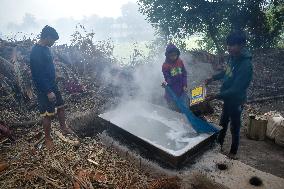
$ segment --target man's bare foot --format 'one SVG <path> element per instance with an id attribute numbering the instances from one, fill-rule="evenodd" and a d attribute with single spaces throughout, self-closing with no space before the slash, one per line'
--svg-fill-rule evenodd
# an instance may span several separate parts
<path id="1" fill-rule="evenodd" d="M 53 139 L 45 139 L 46 148 L 49 150 L 52 150 L 54 148 L 54 144 L 52 140 Z"/>

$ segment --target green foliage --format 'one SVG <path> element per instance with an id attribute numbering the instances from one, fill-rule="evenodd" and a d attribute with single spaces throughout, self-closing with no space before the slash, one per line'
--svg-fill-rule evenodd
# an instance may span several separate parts
<path id="1" fill-rule="evenodd" d="M 274 44 L 281 48 L 284 48 L 284 2 L 282 3 L 276 3 L 272 5 L 267 9 L 266 14 L 266 22 L 269 27 L 269 32 L 276 36 L 274 39 Z"/>
<path id="2" fill-rule="evenodd" d="M 284 31 L 283 31 L 279 38 L 279 42 L 277 44 L 278 49 L 279 48 L 283 48 L 284 50 Z"/>
<path id="3" fill-rule="evenodd" d="M 266 0 L 185 0 L 167 1 L 161 0 L 139 0 L 140 11 L 147 16 L 148 20 L 157 28 L 161 29 L 168 40 L 177 39 L 181 39 L 189 35 L 197 33 L 202 33 L 204 37 L 202 41 L 200 41 L 201 46 L 209 50 L 219 53 L 224 53 L 224 44 L 226 35 L 232 30 L 240 29 L 244 30 L 248 33 L 250 45 L 255 48 L 269 47 L 275 45 L 276 39 L 279 35 L 282 27 L 283 29 L 283 21 L 281 24 L 281 15 L 283 14 L 281 0 L 278 1 Z M 269 15 L 265 12 L 269 10 Z"/>

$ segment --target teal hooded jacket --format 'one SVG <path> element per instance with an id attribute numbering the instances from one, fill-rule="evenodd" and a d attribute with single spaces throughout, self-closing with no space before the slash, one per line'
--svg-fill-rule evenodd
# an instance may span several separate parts
<path id="1" fill-rule="evenodd" d="M 220 99 L 224 101 L 238 103 L 238 104 L 242 104 L 246 102 L 247 98 L 247 90 L 252 80 L 253 71 L 252 60 L 252 56 L 249 51 L 245 48 L 241 51 L 241 52 L 240 56 L 236 57 L 234 57 L 230 56 L 227 63 L 226 62 L 226 66 L 225 70 L 218 74 L 213 76 L 213 80 L 223 80 L 223 83 L 221 87 L 220 92 L 221 93 L 217 94 L 217 99 Z"/>

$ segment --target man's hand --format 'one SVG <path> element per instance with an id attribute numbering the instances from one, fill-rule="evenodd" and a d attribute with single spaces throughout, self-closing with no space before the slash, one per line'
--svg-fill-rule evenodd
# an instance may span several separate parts
<path id="1" fill-rule="evenodd" d="M 162 82 L 161 86 L 165 88 L 168 84 L 165 80 L 164 82 Z"/>
<path id="2" fill-rule="evenodd" d="M 208 102 L 213 100 L 217 98 L 218 97 L 214 94 L 210 94 L 205 97 L 205 101 L 209 101 Z"/>
<path id="3" fill-rule="evenodd" d="M 50 102 L 55 102 L 56 101 L 56 97 L 54 93 L 53 92 L 49 92 L 48 95 L 47 95 Z"/>
<path id="4" fill-rule="evenodd" d="M 186 93 L 188 90 L 187 86 L 184 86 L 183 89 Z"/>
<path id="5" fill-rule="evenodd" d="M 209 78 L 205 80 L 205 84 L 206 86 L 211 83 L 213 82 L 213 78 Z"/>

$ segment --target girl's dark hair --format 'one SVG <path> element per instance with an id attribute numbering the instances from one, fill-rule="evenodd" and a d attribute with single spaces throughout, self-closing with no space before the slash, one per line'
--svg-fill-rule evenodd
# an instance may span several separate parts
<path id="1" fill-rule="evenodd" d="M 226 42 L 228 43 L 226 44 L 230 46 L 235 45 L 245 45 L 246 43 L 246 34 L 242 31 L 232 31 L 227 37 Z"/>
<path id="2" fill-rule="evenodd" d="M 59 36 L 57 32 L 54 28 L 47 25 L 42 29 L 42 30 L 40 35 L 41 39 L 51 38 L 55 40 L 58 40 L 59 38 Z"/>
<path id="3" fill-rule="evenodd" d="M 166 49 L 165 56 L 167 56 L 171 53 L 176 52 L 179 57 L 180 55 L 180 50 L 173 44 L 171 43 L 167 45 Z"/>

